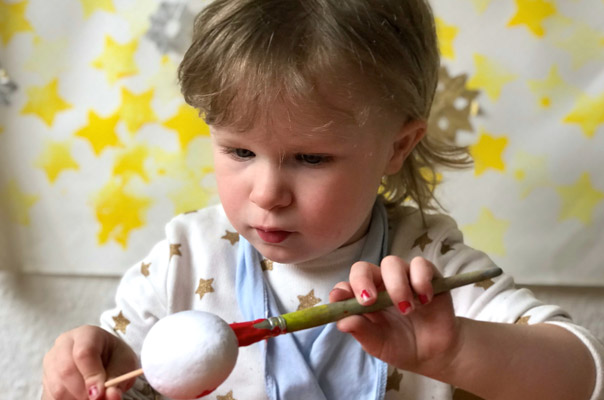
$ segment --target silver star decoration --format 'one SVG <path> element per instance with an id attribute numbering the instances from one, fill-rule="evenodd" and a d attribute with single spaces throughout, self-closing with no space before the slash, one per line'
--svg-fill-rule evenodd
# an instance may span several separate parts
<path id="1" fill-rule="evenodd" d="M 10 105 L 10 95 L 15 92 L 18 88 L 17 84 L 9 77 L 8 72 L 4 69 L 0 67 L 0 103 L 7 106 Z"/>
<path id="2" fill-rule="evenodd" d="M 146 35 L 157 47 L 162 54 L 166 54 L 171 52 L 179 55 L 183 55 L 190 45 L 193 31 L 193 27 L 195 15 L 189 9 L 184 1 L 172 2 L 163 1 L 159 6 L 156 12 L 150 17 L 151 22 L 151 26 Z"/>

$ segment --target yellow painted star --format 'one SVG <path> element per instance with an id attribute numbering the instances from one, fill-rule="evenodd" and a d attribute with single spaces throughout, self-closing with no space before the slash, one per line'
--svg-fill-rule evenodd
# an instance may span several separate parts
<path id="1" fill-rule="evenodd" d="M 65 67 L 68 58 L 65 54 L 68 47 L 68 42 L 67 38 L 59 38 L 55 40 L 48 40 L 39 36 L 35 36 L 30 56 L 24 66 L 26 70 L 34 72 L 41 77 L 43 81 L 50 81 L 59 75 Z"/>
<path id="2" fill-rule="evenodd" d="M 137 41 L 135 40 L 123 45 L 116 42 L 109 36 L 105 36 L 105 46 L 103 52 L 98 58 L 93 61 L 92 65 L 97 68 L 105 71 L 108 81 L 112 84 L 122 78 L 138 73 L 138 69 L 135 62 L 134 54 L 137 49 L 138 45 Z"/>
<path id="3" fill-rule="evenodd" d="M 504 237 L 510 224 L 507 220 L 497 219 L 489 209 L 483 207 L 475 224 L 466 225 L 461 229 L 470 244 L 474 247 L 490 254 L 505 255 L 506 249 L 504 242 Z"/>
<path id="4" fill-rule="evenodd" d="M 239 235 L 237 232 L 233 232 L 228 230 L 225 230 L 225 233 L 221 238 L 229 241 L 231 245 L 233 245 L 239 241 Z"/>
<path id="5" fill-rule="evenodd" d="M 16 34 L 22 32 L 32 32 L 33 28 L 29 23 L 25 15 L 28 4 L 27 0 L 16 3 L 7 3 L 4 1 L 0 1 L 0 38 L 5 46 L 12 38 Z"/>
<path id="6" fill-rule="evenodd" d="M 199 295 L 200 299 L 201 300 L 202 300 L 205 294 L 209 293 L 214 292 L 214 287 L 213 289 L 212 284 L 214 280 L 213 278 L 209 279 L 200 279 L 199 282 L 197 289 L 196 289 L 195 293 Z"/>
<path id="7" fill-rule="evenodd" d="M 561 99 L 569 97 L 573 91 L 562 79 L 558 71 L 557 65 L 553 65 L 550 70 L 547 77 L 542 80 L 528 80 L 527 82 L 530 89 L 536 96 L 538 98 L 539 104 L 542 108 L 547 108 L 552 104 L 552 100 L 557 99 Z"/>
<path id="8" fill-rule="evenodd" d="M 157 73 L 149 78 L 148 84 L 155 88 L 155 93 L 156 97 L 161 103 L 165 104 L 173 100 L 181 98 L 179 87 L 177 80 L 177 64 L 167 55 L 163 55 L 161 59 Z"/>
<path id="9" fill-rule="evenodd" d="M 66 170 L 79 170 L 79 165 L 72 156 L 71 151 L 71 140 L 63 141 L 58 141 L 46 140 L 42 152 L 35 163 L 36 166 L 44 170 L 48 179 L 52 183 L 54 183 L 59 175 Z"/>
<path id="10" fill-rule="evenodd" d="M 312 289 L 308 294 L 304 295 L 298 295 L 299 303 L 298 310 L 309 308 L 314 306 L 322 301 L 320 298 L 315 297 L 314 293 L 314 289 Z"/>
<path id="11" fill-rule="evenodd" d="M 189 176 L 185 181 L 185 183 L 178 189 L 169 193 L 168 196 L 171 200 L 174 206 L 174 214 L 180 214 L 186 212 L 203 208 L 209 204 L 215 193 L 199 184 L 199 180 L 194 176 Z"/>
<path id="12" fill-rule="evenodd" d="M 489 98 L 494 101 L 498 99 L 500 95 L 504 85 L 515 80 L 517 76 L 507 71 L 503 66 L 481 54 L 474 54 L 474 62 L 476 71 L 467 84 L 468 89 L 480 90 L 484 90 Z"/>
<path id="13" fill-rule="evenodd" d="M 112 0 L 80 0 L 83 8 L 84 17 L 87 18 L 91 16 L 95 11 L 100 10 L 105 11 L 111 13 L 115 13 L 116 11 Z"/>
<path id="14" fill-rule="evenodd" d="M 525 198 L 537 188 L 542 187 L 549 187 L 551 184 L 547 168 L 547 158 L 544 156 L 535 156 L 523 151 L 519 151 L 515 154 L 513 162 L 512 160 L 514 178 L 519 181 L 520 187 L 520 194 L 521 198 Z"/>
<path id="15" fill-rule="evenodd" d="M 101 188 L 93 199 L 93 206 L 95 210 L 95 215 L 101 227 L 97 235 L 99 244 L 104 244 L 110 239 L 112 239 L 126 248 L 130 232 L 145 225 L 145 218 L 146 212 L 152 203 L 151 198 L 140 197 L 128 192 L 124 182 L 119 182 L 112 180 Z"/>
<path id="16" fill-rule="evenodd" d="M 115 324 L 114 329 L 116 332 L 118 331 L 123 333 L 124 334 L 126 333 L 126 329 L 130 322 L 123 314 L 121 310 L 118 315 L 112 317 L 113 319 Z"/>
<path id="17" fill-rule="evenodd" d="M 503 136 L 497 138 L 482 130 L 478 142 L 469 147 L 470 153 L 474 161 L 476 176 L 480 175 L 489 168 L 501 171 L 505 171 L 505 164 L 502 156 L 508 142 L 507 137 Z"/>
<path id="18" fill-rule="evenodd" d="M 580 125 L 583 132 L 587 137 L 593 137 L 599 125 L 604 124 L 604 91 L 598 96 L 593 97 L 587 94 L 582 94 L 577 101 L 574 107 L 569 114 L 564 117 L 563 122 L 566 123 L 572 123 Z"/>
<path id="19" fill-rule="evenodd" d="M 155 2 L 147 0 L 137 0 L 126 10 L 120 10 L 119 14 L 121 18 L 127 21 L 130 28 L 131 37 L 139 37 L 144 35 L 148 31 L 151 24 L 151 15 L 156 11 L 158 6 Z"/>
<path id="20" fill-rule="evenodd" d="M 116 161 L 113 170 L 113 176 L 120 176 L 126 179 L 132 176 L 137 175 L 141 177 L 145 182 L 149 182 L 149 178 L 145 170 L 144 165 L 150 150 L 144 145 L 138 145 L 129 148 L 120 154 L 116 156 Z"/>
<path id="21" fill-rule="evenodd" d="M 556 42 L 557 45 L 571 54 L 574 69 L 578 69 L 591 61 L 604 61 L 604 38 L 603 33 L 594 29 L 586 23 L 575 23 L 575 29 L 571 36 L 562 40 Z"/>
<path id="22" fill-rule="evenodd" d="M 116 126 L 119 120 L 119 115 L 115 114 L 107 118 L 103 118 L 98 115 L 94 111 L 90 110 L 88 114 L 88 124 L 84 127 L 76 132 L 75 131 L 75 136 L 81 137 L 87 139 L 90 143 L 96 155 L 99 155 L 106 147 L 113 146 L 121 146 L 121 142 L 120 142 L 116 132 Z"/>
<path id="23" fill-rule="evenodd" d="M 453 42 L 458 34 L 459 30 L 456 26 L 446 24 L 446 22 L 440 18 L 436 17 L 435 19 L 436 25 L 436 30 L 439 43 L 440 52 L 443 57 L 453 60 L 455 59 L 455 53 L 453 45 Z"/>
<path id="24" fill-rule="evenodd" d="M 575 183 L 571 185 L 560 185 L 556 189 L 562 200 L 562 208 L 559 217 L 561 221 L 568 219 L 575 218 L 587 225 L 593 223 L 593 214 L 594 210 L 604 199 L 604 192 L 598 190 L 593 187 L 588 173 L 583 173 Z"/>
<path id="25" fill-rule="evenodd" d="M 507 26 L 515 26 L 524 24 L 535 36 L 542 37 L 545 33 L 543 26 L 543 21 L 547 18 L 556 14 L 556 8 L 550 1 L 544 0 L 515 0 L 517 9 L 516 13 L 508 23 Z"/>
<path id="26" fill-rule="evenodd" d="M 0 204 L 4 205 L 11 220 L 16 223 L 20 224 L 24 226 L 29 226 L 30 222 L 30 210 L 39 200 L 39 196 L 25 193 L 20 187 L 15 180 L 11 180 L 4 189 L 0 191 Z"/>
<path id="27" fill-rule="evenodd" d="M 400 391 L 400 383 L 403 377 L 403 373 L 399 373 L 398 369 L 394 368 L 391 374 L 387 377 L 386 392 L 390 390 L 399 391 Z"/>
<path id="28" fill-rule="evenodd" d="M 163 124 L 167 128 L 175 130 L 179 138 L 181 149 L 186 149 L 188 145 L 195 137 L 202 136 L 209 136 L 209 128 L 199 115 L 197 110 L 188 105 L 184 104 L 179 107 L 177 114 Z"/>
<path id="29" fill-rule="evenodd" d="M 153 98 L 153 89 L 151 89 L 146 92 L 136 95 L 129 91 L 126 87 L 122 87 L 122 101 L 118 112 L 120 119 L 124 121 L 128 129 L 131 133 L 135 133 L 137 131 L 145 124 L 157 121 L 157 117 L 154 112 L 151 106 L 151 102 Z"/>
<path id="30" fill-rule="evenodd" d="M 478 12 L 478 13 L 482 14 L 488 7 L 491 1 L 492 0 L 471 0 L 471 1 Z"/>
<path id="31" fill-rule="evenodd" d="M 42 87 L 31 87 L 27 89 L 28 100 L 21 112 L 21 114 L 34 114 L 40 117 L 48 126 L 52 126 L 55 117 L 58 112 L 72 108 L 72 106 L 60 97 L 58 91 L 58 79 L 55 78 L 46 85 Z"/>

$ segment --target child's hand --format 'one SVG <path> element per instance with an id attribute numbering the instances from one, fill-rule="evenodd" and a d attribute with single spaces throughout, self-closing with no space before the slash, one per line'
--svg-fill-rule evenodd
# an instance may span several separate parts
<path id="1" fill-rule="evenodd" d="M 337 324 L 339 330 L 352 334 L 368 353 L 398 368 L 430 375 L 430 371 L 437 370 L 451 361 L 460 343 L 460 329 L 454 314 L 451 298 L 449 292 L 433 297 L 431 281 L 439 273 L 431 262 L 419 257 L 414 258 L 410 264 L 395 256 L 388 256 L 382 260 L 381 267 L 365 262 L 357 262 L 351 267 L 350 282 L 339 282 L 330 294 L 330 302 L 340 301 L 355 296 L 361 304 L 369 305 L 375 302 L 378 291 L 387 290 L 395 306 L 380 312 L 353 316 L 340 320 Z"/>
<path id="2" fill-rule="evenodd" d="M 72 400 L 99 399 L 116 400 L 121 399 L 121 394 L 127 390 L 133 385 L 135 378 L 121 384 L 117 387 L 112 387 L 105 390 L 104 383 L 108 378 L 115 377 L 130 371 L 136 369 L 138 364 L 137 357 L 127 344 L 117 337 L 98 327 L 88 326 L 83 326 L 67 332 L 58 337 L 54 345 L 44 358 L 43 400 Z"/>

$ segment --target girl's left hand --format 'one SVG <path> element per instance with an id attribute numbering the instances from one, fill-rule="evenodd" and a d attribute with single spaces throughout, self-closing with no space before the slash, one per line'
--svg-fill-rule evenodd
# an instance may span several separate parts
<path id="1" fill-rule="evenodd" d="M 398 368 L 416 372 L 431 376 L 430 371 L 436 371 L 448 365 L 454 357 L 461 343 L 459 323 L 454 314 L 451 295 L 447 292 L 434 297 L 431 282 L 434 276 L 441 276 L 433 264 L 424 258 L 416 257 L 409 263 L 396 256 L 388 256 L 382 260 L 380 267 L 367 262 L 357 262 L 351 267 L 350 282 L 337 283 L 330 294 L 330 302 L 340 301 L 354 296 L 361 304 L 370 305 L 375 302 L 379 291 L 386 289 L 395 305 L 381 312 L 351 316 L 337 322 L 338 330 L 352 334 L 368 353 Z"/>

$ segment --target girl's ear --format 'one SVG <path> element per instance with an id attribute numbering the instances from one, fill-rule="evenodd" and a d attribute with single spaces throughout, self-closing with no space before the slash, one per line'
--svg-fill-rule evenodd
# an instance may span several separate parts
<path id="1" fill-rule="evenodd" d="M 401 169 L 403 162 L 423 137 L 426 134 L 427 126 L 426 122 L 421 120 L 414 120 L 404 124 L 399 131 L 393 136 L 392 153 L 385 170 L 385 175 L 390 175 L 396 173 Z"/>

